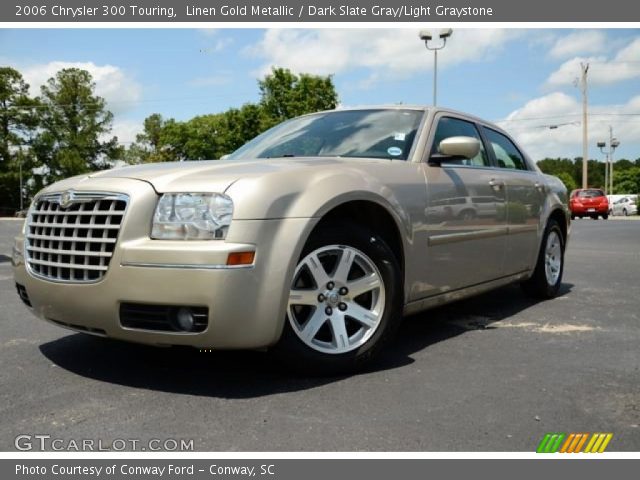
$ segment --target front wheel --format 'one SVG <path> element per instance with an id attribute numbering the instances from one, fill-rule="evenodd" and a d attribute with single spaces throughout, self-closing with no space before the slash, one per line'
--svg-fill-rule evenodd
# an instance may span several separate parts
<path id="1" fill-rule="evenodd" d="M 297 264 L 291 284 L 283 334 L 275 350 L 279 357 L 291 368 L 307 373 L 334 374 L 350 372 L 361 368 L 374 358 L 395 331 L 401 319 L 402 294 L 400 269 L 393 253 L 382 239 L 367 229 L 351 225 L 323 227 L 309 239 Z"/>
<path id="2" fill-rule="evenodd" d="M 553 298 L 557 295 L 561 284 L 564 266 L 564 261 L 565 239 L 558 223 L 555 219 L 550 219 L 546 227 L 536 265 L 534 272 L 531 278 L 522 283 L 522 287 L 525 292 L 531 296 L 538 298 L 548 299 Z"/>

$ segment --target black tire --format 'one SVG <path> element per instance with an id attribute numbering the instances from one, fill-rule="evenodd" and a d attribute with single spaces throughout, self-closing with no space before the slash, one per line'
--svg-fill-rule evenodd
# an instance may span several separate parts
<path id="1" fill-rule="evenodd" d="M 623 214 L 625 217 L 628 216 L 628 211 L 625 209 L 627 208 L 623 209 Z"/>
<path id="2" fill-rule="evenodd" d="M 575 220 L 576 218 L 577 217 L 573 214 L 571 214 L 571 220 Z"/>
<path id="3" fill-rule="evenodd" d="M 591 216 L 592 220 L 598 220 L 598 215 L 593 215 Z"/>
<path id="4" fill-rule="evenodd" d="M 461 220 L 466 221 L 472 220 L 476 218 L 476 212 L 470 209 L 466 209 L 464 210 L 458 214 L 458 218 Z"/>
<path id="5" fill-rule="evenodd" d="M 536 264 L 533 275 L 521 284 L 522 288 L 526 294 L 534 298 L 549 299 L 556 297 L 561 286 L 564 267 L 564 257 L 566 240 L 562 234 L 562 230 L 556 220 L 550 219 L 546 226 Z M 546 252 L 547 240 L 552 232 L 555 232 L 560 240 L 560 261 L 561 261 L 559 274 L 557 280 L 552 284 L 548 281 L 546 273 Z"/>
<path id="6" fill-rule="evenodd" d="M 279 342 L 274 348 L 274 352 L 279 360 L 288 368 L 298 373 L 318 375 L 336 375 L 356 372 L 372 361 L 393 336 L 401 322 L 403 297 L 402 292 L 403 281 L 397 259 L 383 239 L 368 229 L 348 224 L 337 224 L 319 228 L 308 240 L 299 259 L 300 262 L 310 253 L 325 246 L 340 245 L 356 249 L 368 256 L 378 269 L 384 286 L 385 304 L 376 330 L 366 342 L 355 349 L 344 353 L 325 353 L 314 349 L 302 341 L 292 326 L 289 317 L 285 318 L 285 325 Z"/>
<path id="7" fill-rule="evenodd" d="M 608 214 L 603 214 L 605 215 L 602 215 L 603 220 L 607 220 L 609 216 Z"/>

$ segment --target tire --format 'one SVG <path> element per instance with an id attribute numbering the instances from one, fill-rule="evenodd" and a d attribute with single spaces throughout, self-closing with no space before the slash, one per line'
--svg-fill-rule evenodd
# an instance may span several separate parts
<path id="1" fill-rule="evenodd" d="M 459 219 L 464 221 L 468 221 L 472 220 L 476 218 L 476 213 L 474 210 L 466 209 L 459 213 L 458 216 Z"/>
<path id="2" fill-rule="evenodd" d="M 379 236 L 365 228 L 345 224 L 323 227 L 311 236 L 304 248 L 296 267 L 290 291 L 283 333 L 274 350 L 277 356 L 288 368 L 306 374 L 331 375 L 355 372 L 371 362 L 397 330 L 402 318 L 402 279 L 398 263 L 392 251 Z M 355 287 L 359 293 L 355 296 Z"/>
<path id="3" fill-rule="evenodd" d="M 571 214 L 571 220 L 575 220 L 576 218 L 577 217 L 573 214 Z"/>
<path id="4" fill-rule="evenodd" d="M 598 215 L 593 215 L 590 217 L 594 220 L 598 220 Z"/>
<path id="5" fill-rule="evenodd" d="M 545 229 L 539 253 L 534 271 L 532 277 L 521 284 L 524 291 L 529 295 L 535 298 L 548 299 L 554 298 L 557 295 L 562 282 L 562 278 L 564 267 L 564 261 L 565 239 L 558 223 L 555 219 L 550 219 Z"/>
<path id="6" fill-rule="evenodd" d="M 628 211 L 625 209 L 627 208 L 623 209 L 623 214 L 625 217 L 628 216 Z"/>
<path id="7" fill-rule="evenodd" d="M 608 214 L 603 214 L 602 216 L 603 220 L 607 220 L 609 216 Z"/>

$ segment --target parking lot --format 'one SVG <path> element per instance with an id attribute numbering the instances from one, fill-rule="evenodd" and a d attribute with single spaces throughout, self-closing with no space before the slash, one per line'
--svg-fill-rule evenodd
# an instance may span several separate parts
<path id="1" fill-rule="evenodd" d="M 573 222 L 562 292 L 555 300 L 538 303 L 527 299 L 516 285 L 406 319 L 389 351 L 367 372 L 356 376 L 333 378 L 304 378 L 290 374 L 263 352 L 226 352 L 204 353 L 188 348 L 153 348 L 76 334 L 37 320 L 21 303 L 14 289 L 9 258 L 12 236 L 19 230 L 20 222 L 0 219 L 0 433 L 0 451 L 15 451 L 14 438 L 21 434 L 45 434 L 68 440 L 96 439 L 107 445 L 115 439 L 193 439 L 196 451 L 533 451 L 546 432 L 613 432 L 608 451 L 640 451 L 640 221 L 611 219 L 607 221 L 580 220 Z"/>

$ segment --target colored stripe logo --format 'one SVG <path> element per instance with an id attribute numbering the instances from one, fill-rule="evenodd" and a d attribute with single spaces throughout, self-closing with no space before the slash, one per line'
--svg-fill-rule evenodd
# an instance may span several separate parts
<path id="1" fill-rule="evenodd" d="M 603 453 L 614 435 L 611 433 L 572 433 L 568 434 L 564 433 L 547 433 L 540 442 L 536 451 L 538 453 Z"/>

